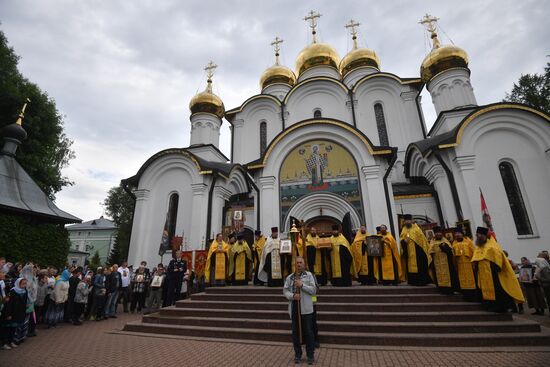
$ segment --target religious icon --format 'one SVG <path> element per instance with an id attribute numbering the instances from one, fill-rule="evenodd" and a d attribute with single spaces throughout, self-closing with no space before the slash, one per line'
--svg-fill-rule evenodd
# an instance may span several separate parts
<path id="1" fill-rule="evenodd" d="M 155 275 L 153 278 L 151 283 L 151 287 L 161 287 L 163 281 L 163 277 L 161 276 Z"/>
<path id="2" fill-rule="evenodd" d="M 292 253 L 292 245 L 291 240 L 287 240 L 281 240 L 280 243 L 280 253 L 283 254 L 288 254 Z"/>
<path id="3" fill-rule="evenodd" d="M 308 171 L 311 176 L 311 186 L 314 187 L 322 186 L 324 183 L 324 171 L 328 165 L 328 159 L 327 154 L 320 154 L 319 150 L 319 145 L 316 144 L 311 147 L 312 152 L 309 158 L 305 159 L 306 163 L 306 167 Z"/>
<path id="4" fill-rule="evenodd" d="M 519 271 L 519 281 L 525 283 L 532 283 L 533 279 L 532 268 L 520 268 Z"/>
<path id="5" fill-rule="evenodd" d="M 367 236 L 366 242 L 367 248 L 367 252 L 368 256 L 371 256 L 380 257 L 384 255 L 384 247 L 383 237 L 378 235 Z"/>
<path id="6" fill-rule="evenodd" d="M 434 231 L 431 229 L 429 229 L 425 231 L 425 235 L 428 241 L 431 241 L 434 237 Z"/>
<path id="7" fill-rule="evenodd" d="M 237 210 L 235 211 L 234 212 L 233 219 L 238 221 L 242 220 L 242 212 L 241 210 Z"/>

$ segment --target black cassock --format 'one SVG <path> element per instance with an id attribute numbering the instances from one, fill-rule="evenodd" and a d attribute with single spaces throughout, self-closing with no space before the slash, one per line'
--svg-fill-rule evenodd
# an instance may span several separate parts
<path id="1" fill-rule="evenodd" d="M 460 290 L 458 276 L 453 260 L 453 254 L 452 249 L 449 245 L 442 243 L 444 244 L 439 244 L 441 251 L 444 252 L 447 258 L 448 268 L 450 277 L 451 285 L 450 287 L 446 287 L 440 286 L 437 277 L 437 273 L 435 267 L 435 263 L 433 260 L 430 266 L 433 272 L 434 276 L 434 282 L 437 287 L 441 293 L 446 294 L 451 294 L 456 291 Z"/>
<path id="2" fill-rule="evenodd" d="M 324 249 L 318 249 L 314 246 L 306 246 L 308 265 L 308 269 L 312 274 L 316 274 L 314 268 L 316 264 L 315 259 L 316 261 L 316 252 L 320 250 L 321 258 L 321 275 L 315 275 L 318 284 L 323 286 L 327 284 L 328 278 L 328 272 L 326 268 L 327 249 L 323 248 Z"/>
<path id="3" fill-rule="evenodd" d="M 345 246 L 340 245 L 339 254 L 340 263 L 341 271 L 341 278 L 332 278 L 331 281 L 332 285 L 335 286 L 348 287 L 352 285 L 352 278 L 350 272 L 351 267 L 353 259 L 352 255 L 349 251 Z M 330 256 L 334 256 L 332 252 Z"/>
<path id="4" fill-rule="evenodd" d="M 249 280 L 250 268 L 250 261 L 246 256 L 246 252 L 243 252 L 245 257 L 245 279 L 243 280 L 235 280 L 236 276 L 236 264 L 237 256 L 241 254 L 239 254 L 235 253 L 233 257 L 233 262 L 234 266 L 233 273 L 231 276 L 231 284 L 237 286 L 248 285 Z"/>
<path id="5" fill-rule="evenodd" d="M 515 303 L 513 299 L 503 288 L 501 284 L 499 279 L 498 274 L 501 270 L 497 265 L 492 262 L 490 264 L 495 293 L 495 301 L 483 300 L 482 302 L 483 308 L 487 310 L 492 312 L 496 312 L 503 313 L 510 309 L 514 310 L 516 307 Z M 477 276 L 477 263 L 474 272 Z M 482 292 L 480 290 L 478 294 Z"/>
<path id="6" fill-rule="evenodd" d="M 360 272 L 360 268 L 358 271 L 358 278 L 359 282 L 363 285 L 372 285 L 376 283 L 376 279 L 374 275 L 374 259 L 372 256 L 368 256 L 367 260 L 368 270 L 368 275 L 361 275 Z M 362 257 L 366 256 L 367 254 L 367 248 L 366 241 L 363 241 L 362 246 Z"/>
<path id="7" fill-rule="evenodd" d="M 419 286 L 423 286 L 432 282 L 429 275 L 429 266 L 427 256 L 423 249 L 419 245 L 415 243 L 415 247 L 417 268 L 418 272 L 416 273 L 411 273 L 407 271 L 407 280 L 409 285 Z M 407 245 L 403 244 L 404 251 L 403 255 L 407 260 Z"/>
<path id="8" fill-rule="evenodd" d="M 270 253 L 266 255 L 266 257 L 264 267 L 264 271 L 267 273 L 268 279 L 267 285 L 270 287 L 282 287 L 284 284 L 283 278 L 279 279 L 274 279 L 272 278 L 271 265 L 272 253 Z"/>

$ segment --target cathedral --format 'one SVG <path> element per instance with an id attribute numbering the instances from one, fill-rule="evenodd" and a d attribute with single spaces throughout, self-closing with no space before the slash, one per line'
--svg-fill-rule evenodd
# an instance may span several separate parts
<path id="1" fill-rule="evenodd" d="M 221 98 L 212 92 L 214 63 L 206 65 L 207 83 L 205 90 L 192 98 L 189 105 L 191 130 L 190 146 L 164 149 L 148 159 L 135 175 L 121 182 L 136 201 L 128 262 L 135 265 L 142 260 L 157 264 L 161 238 L 183 237 L 184 250 L 203 250 L 217 233 L 244 232 L 250 243 L 255 229 L 266 233 L 274 225 L 286 233 L 294 221 L 302 223 L 308 228 L 315 226 L 321 234 L 337 224 L 347 234 L 364 223 L 372 234 L 383 223 L 398 237 L 402 215 L 409 212 L 418 223 L 439 223 L 447 228 L 465 224 L 474 229 L 489 220 L 482 217 L 482 199 L 491 215 L 492 225 L 498 240 L 514 259 L 524 256 L 533 257 L 550 243 L 550 116 L 525 105 L 500 102 L 478 106 L 470 78 L 467 52 L 453 44 L 441 44 L 437 34 L 436 18 L 426 15 L 421 21 L 427 28 L 433 43 L 432 49 L 419 64 L 419 74 L 403 78 L 381 68 L 381 61 L 374 50 L 357 46 L 357 22 L 352 21 L 346 26 L 351 34 L 354 48 L 342 58 L 332 46 L 318 41 L 316 33 L 318 13 L 311 12 L 305 19 L 312 31 L 311 42 L 297 56 L 294 71 L 279 62 L 280 38 L 274 39 L 275 63 L 260 76 L 260 92 L 227 111 Z M 424 87 L 430 92 L 437 115 L 436 121 L 427 124 L 424 120 L 420 95 Z M 220 127 L 225 122 L 231 125 L 231 147 L 230 158 L 219 150 Z"/>

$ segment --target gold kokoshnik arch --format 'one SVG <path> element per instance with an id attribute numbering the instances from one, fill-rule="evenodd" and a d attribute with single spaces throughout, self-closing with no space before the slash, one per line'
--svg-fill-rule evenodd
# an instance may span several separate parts
<path id="1" fill-rule="evenodd" d="M 299 129 L 314 125 L 329 125 L 341 128 L 355 135 L 364 145 L 371 155 L 389 155 L 393 153 L 393 150 L 389 147 L 373 145 L 369 139 L 361 132 L 346 122 L 332 119 L 312 119 L 310 120 L 305 120 L 292 125 L 281 132 L 271 141 L 264 154 L 259 160 L 248 164 L 249 169 L 261 168 L 265 167 L 270 156 L 277 144 L 283 140 L 286 136 Z"/>

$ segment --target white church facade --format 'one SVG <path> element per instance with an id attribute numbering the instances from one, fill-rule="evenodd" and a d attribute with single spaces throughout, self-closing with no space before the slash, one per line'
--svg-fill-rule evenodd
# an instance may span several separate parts
<path id="1" fill-rule="evenodd" d="M 468 220 L 472 228 L 483 224 L 480 208 L 480 191 L 486 200 L 498 240 L 514 259 L 524 256 L 533 257 L 550 243 L 550 117 L 543 112 L 521 104 L 501 103 L 478 106 L 471 83 L 467 52 L 453 45 L 441 45 L 432 18 L 424 17 L 433 41 L 433 48 L 421 64 L 419 77 L 403 78 L 380 69 L 380 60 L 373 50 L 357 47 L 354 21 L 349 23 L 354 47 L 342 60 L 332 46 L 317 41 L 315 29 L 318 16 L 312 12 L 309 17 L 314 40 L 297 56 L 295 72 L 280 64 L 278 54 L 281 40 L 275 39 L 276 61 L 260 78 L 261 92 L 249 98 L 236 108 L 225 110 L 222 100 L 212 92 L 212 62 L 207 68 L 207 89 L 190 100 L 191 140 L 189 147 L 165 149 L 149 158 L 134 176 L 121 181 L 136 201 L 128 262 L 135 264 L 141 260 L 156 263 L 162 231 L 167 228 L 169 236 L 184 235 L 187 249 L 204 249 L 206 243 L 225 228 L 239 228 L 250 236 L 257 229 L 268 232 L 270 227 L 277 226 L 285 233 L 295 219 L 322 230 L 336 223 L 344 229 L 355 229 L 364 223 L 371 234 L 379 224 L 387 224 L 394 234 L 398 233 L 400 214 L 409 213 L 419 222 L 435 222 L 451 227 Z M 429 132 L 423 117 L 420 94 L 424 87 L 430 92 L 438 117 Z M 231 126 L 231 154 L 228 159 L 218 148 L 220 128 L 225 119 Z"/>

